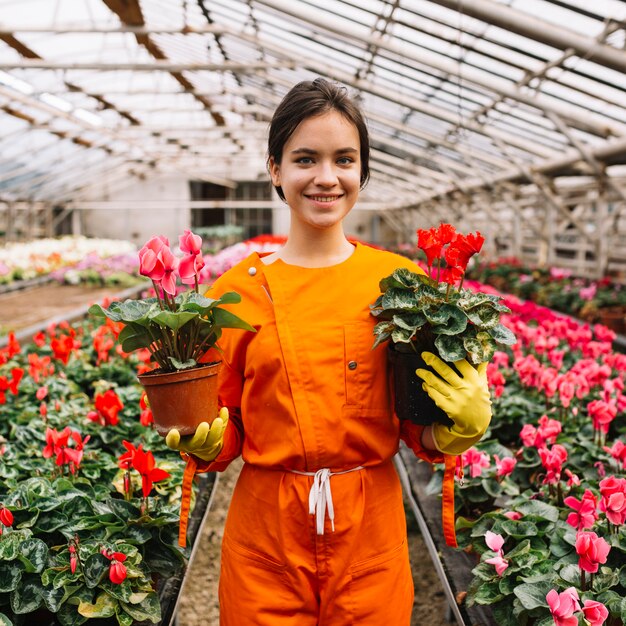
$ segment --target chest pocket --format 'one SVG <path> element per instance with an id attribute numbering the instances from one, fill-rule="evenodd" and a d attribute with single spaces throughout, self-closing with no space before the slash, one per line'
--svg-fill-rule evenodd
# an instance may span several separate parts
<path id="1" fill-rule="evenodd" d="M 361 321 L 344 325 L 344 363 L 345 393 L 346 403 L 343 411 L 344 415 L 355 417 L 379 417 L 388 413 L 390 409 L 390 403 L 386 351 L 383 345 L 374 350 L 370 349 L 375 339 L 372 332 L 373 324 Z"/>

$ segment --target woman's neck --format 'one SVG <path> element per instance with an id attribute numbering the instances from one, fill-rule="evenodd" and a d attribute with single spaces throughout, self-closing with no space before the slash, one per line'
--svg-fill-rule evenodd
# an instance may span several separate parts
<path id="1" fill-rule="evenodd" d="M 277 256 L 286 263 L 303 267 L 325 267 L 335 265 L 347 259 L 354 252 L 354 246 L 346 239 L 343 229 L 341 227 L 331 230 L 309 230 L 305 232 L 296 228 L 291 228 L 286 243 L 282 249 L 278 251 Z"/>

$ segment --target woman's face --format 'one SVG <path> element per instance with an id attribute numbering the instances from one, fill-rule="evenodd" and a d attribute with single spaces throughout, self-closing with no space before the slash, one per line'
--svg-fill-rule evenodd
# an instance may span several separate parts
<path id="1" fill-rule="evenodd" d="M 302 225 L 319 229 L 329 228 L 341 222 L 355 204 L 359 194 L 361 169 L 359 136 L 357 128 L 338 111 L 332 110 L 324 114 L 308 118 L 301 122 L 284 146 L 281 165 L 270 159 L 270 173 L 273 185 L 282 187 L 285 198 L 291 210 L 292 218 Z"/>

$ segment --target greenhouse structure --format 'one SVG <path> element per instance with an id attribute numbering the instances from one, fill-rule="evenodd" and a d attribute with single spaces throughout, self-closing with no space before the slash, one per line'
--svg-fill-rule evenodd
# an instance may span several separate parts
<path id="1" fill-rule="evenodd" d="M 0 626 L 253 626 L 410 626 L 478 626 L 626 625 L 626 2 L 616 0 L 0 0 Z M 162 391 L 171 411 L 200 396 L 214 403 L 182 410 L 205 415 L 179 440 L 156 402 L 157 370 L 165 377 L 189 373 L 217 381 L 218 391 Z M 335 94 L 324 109 L 292 108 L 291 126 L 274 153 L 278 112 L 305 80 L 309 95 L 321 85 Z M 401 485 L 405 507 L 401 522 L 371 505 Z M 397 487 L 355 495 L 344 484 L 366 492 L 369 474 L 389 466 Z M 434 350 L 440 358 L 400 373 L 400 361 Z M 422 393 L 434 408 L 401 407 L 400 395 Z M 313 555 L 289 548 L 290 534 L 312 543 Z M 288 507 L 306 485 L 302 520 Z M 364 138 L 369 132 L 369 180 L 364 181 Z M 268 475 L 285 474 L 274 497 Z M 244 501 L 254 471 L 259 492 Z M 368 130 L 362 132 L 353 110 L 361 110 Z M 219 376 L 210 371 L 211 354 L 221 363 Z M 403 544 L 389 549 L 398 525 Z M 408 553 L 414 592 L 403 568 Z"/>

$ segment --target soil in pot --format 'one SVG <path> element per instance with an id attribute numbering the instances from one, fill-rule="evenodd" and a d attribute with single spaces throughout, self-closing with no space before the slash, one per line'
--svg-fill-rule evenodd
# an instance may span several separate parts
<path id="1" fill-rule="evenodd" d="M 217 415 L 217 375 L 222 362 L 203 364 L 196 367 L 174 372 L 163 372 L 156 370 L 139 376 L 139 380 L 146 392 L 158 434 L 164 437 L 171 428 L 177 428 L 182 435 L 193 434 L 200 423 L 204 421 L 211 422 Z"/>
<path id="2" fill-rule="evenodd" d="M 428 425 L 436 422 L 451 426 L 453 422 L 442 409 L 441 410 L 422 388 L 423 381 L 415 373 L 416 369 L 425 369 L 435 372 L 423 360 L 420 353 L 416 353 L 411 348 L 409 352 L 399 351 L 395 344 L 389 344 L 388 356 L 391 366 L 393 375 L 395 402 L 395 411 L 399 419 L 405 419 L 420 425 Z"/>

